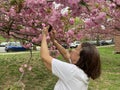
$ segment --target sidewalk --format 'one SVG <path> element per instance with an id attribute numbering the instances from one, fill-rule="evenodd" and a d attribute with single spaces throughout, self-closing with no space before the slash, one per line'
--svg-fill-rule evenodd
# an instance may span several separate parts
<path id="1" fill-rule="evenodd" d="M 114 43 L 113 45 L 109 45 L 99 46 L 95 46 L 98 48 L 106 47 L 110 47 L 115 46 Z"/>
<path id="2" fill-rule="evenodd" d="M 14 55 L 19 54 L 27 54 L 25 53 L 30 54 L 30 52 L 28 51 L 24 51 L 26 52 L 6 52 L 0 53 L 0 55 L 9 55 L 16 54 Z M 32 53 L 38 53 L 40 51 L 32 51 Z"/>

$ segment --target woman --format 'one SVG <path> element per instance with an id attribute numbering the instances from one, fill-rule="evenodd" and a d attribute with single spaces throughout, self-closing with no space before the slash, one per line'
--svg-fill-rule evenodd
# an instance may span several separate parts
<path id="1" fill-rule="evenodd" d="M 41 48 L 40 53 L 41 57 L 44 62 L 44 63 L 48 69 L 52 71 L 52 73 L 58 77 L 59 79 L 54 88 L 54 90 L 86 90 L 88 89 L 89 79 L 95 79 L 99 77 L 101 72 L 101 70 L 100 57 L 98 52 L 96 48 L 92 45 L 88 43 L 82 43 L 81 45 L 74 49 L 69 52 L 60 45 L 55 39 L 55 34 L 53 30 L 49 33 L 51 34 L 50 36 L 53 43 L 57 48 L 64 58 L 66 60 L 70 61 L 70 63 L 64 62 L 54 58 L 51 56 L 50 56 L 46 40 L 46 35 L 47 37 L 48 31 L 46 27 L 43 31 L 42 38 Z"/>

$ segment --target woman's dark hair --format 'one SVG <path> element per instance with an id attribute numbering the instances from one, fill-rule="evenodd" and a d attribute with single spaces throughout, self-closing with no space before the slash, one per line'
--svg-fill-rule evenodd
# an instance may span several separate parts
<path id="1" fill-rule="evenodd" d="M 82 51 L 81 49 L 80 54 L 80 58 L 76 64 L 76 66 L 77 66 L 83 70 L 88 76 L 90 78 L 95 79 L 99 77 L 101 73 L 101 67 L 100 56 L 98 51 L 95 46 L 87 42 L 85 42 L 81 44 Z"/>

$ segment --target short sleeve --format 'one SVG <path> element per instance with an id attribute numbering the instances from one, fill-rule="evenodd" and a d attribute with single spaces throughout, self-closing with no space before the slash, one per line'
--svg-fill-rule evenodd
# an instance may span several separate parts
<path id="1" fill-rule="evenodd" d="M 52 64 L 52 73 L 58 77 L 59 78 L 63 80 L 67 80 L 71 79 L 75 72 L 74 67 L 76 67 L 72 64 L 67 63 L 56 59 L 54 58 L 53 57 Z"/>

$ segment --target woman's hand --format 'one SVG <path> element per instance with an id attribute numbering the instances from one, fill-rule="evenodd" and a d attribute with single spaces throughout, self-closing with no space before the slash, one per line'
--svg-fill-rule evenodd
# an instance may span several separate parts
<path id="1" fill-rule="evenodd" d="M 53 30 L 49 33 L 50 35 L 51 40 L 53 43 L 57 48 L 65 60 L 69 60 L 70 59 L 70 55 L 68 51 L 60 44 L 58 43 L 55 37 L 56 33 L 56 32 L 57 31 Z"/>
<path id="2" fill-rule="evenodd" d="M 46 27 L 44 27 L 42 31 L 42 35 L 46 35 L 47 37 L 48 31 L 49 26 Z"/>
<path id="3" fill-rule="evenodd" d="M 56 31 L 54 30 L 53 30 L 49 33 L 50 35 L 51 41 L 54 42 L 55 40 Z"/>

